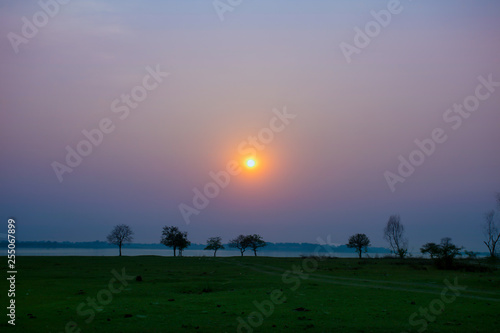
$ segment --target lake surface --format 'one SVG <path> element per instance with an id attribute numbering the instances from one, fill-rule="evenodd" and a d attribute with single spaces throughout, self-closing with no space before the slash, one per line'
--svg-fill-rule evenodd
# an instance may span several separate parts
<path id="1" fill-rule="evenodd" d="M 118 249 L 68 248 L 16 248 L 16 255 L 21 256 L 118 256 Z M 122 248 L 122 256 L 129 256 L 152 255 L 161 256 L 173 256 L 173 249 L 150 249 Z M 310 255 L 314 254 L 295 251 L 268 251 L 262 250 L 257 252 L 258 256 L 283 257 L 299 257 L 302 255 Z M 213 251 L 199 250 L 185 250 L 182 256 L 213 256 Z M 216 255 L 220 257 L 240 256 L 239 250 L 219 250 Z M 343 253 L 332 253 L 328 255 L 344 258 L 358 257 L 356 253 Z M 367 253 L 370 257 L 387 255 L 387 253 Z M 254 256 L 253 252 L 247 250 L 244 256 Z"/>

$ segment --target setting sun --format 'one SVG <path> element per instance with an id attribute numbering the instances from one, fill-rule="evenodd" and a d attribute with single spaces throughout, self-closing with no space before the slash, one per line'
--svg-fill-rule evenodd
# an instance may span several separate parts
<path id="1" fill-rule="evenodd" d="M 246 165 L 251 168 L 252 168 L 256 165 L 256 161 L 253 159 L 249 159 L 246 161 Z"/>

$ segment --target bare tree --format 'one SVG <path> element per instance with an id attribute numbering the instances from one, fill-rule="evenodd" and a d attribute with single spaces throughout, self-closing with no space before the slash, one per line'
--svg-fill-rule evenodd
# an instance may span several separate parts
<path id="1" fill-rule="evenodd" d="M 221 237 L 212 237 L 207 240 L 207 245 L 205 248 L 205 250 L 214 250 L 214 258 L 216 255 L 216 253 L 218 249 L 224 249 L 224 247 L 222 244 L 222 242 Z"/>
<path id="2" fill-rule="evenodd" d="M 405 257 L 408 251 L 407 248 L 407 240 L 404 236 L 404 226 L 401 224 L 399 215 L 391 215 L 384 230 L 384 239 L 389 242 L 391 248 L 391 252 L 398 255 L 402 259 Z"/>
<path id="3" fill-rule="evenodd" d="M 192 243 L 187 239 L 187 232 L 183 232 L 179 231 L 178 227 L 172 226 L 164 226 L 162 233 L 162 237 L 160 243 L 168 247 L 173 247 L 174 257 L 176 256 L 176 249 L 179 249 L 179 255 L 182 256 L 182 251 Z"/>
<path id="4" fill-rule="evenodd" d="M 257 249 L 261 247 L 263 247 L 267 245 L 265 241 L 262 238 L 262 236 L 255 234 L 251 235 L 246 236 L 246 241 L 249 247 L 254 251 L 254 255 L 257 256 Z"/>
<path id="5" fill-rule="evenodd" d="M 485 222 L 483 226 L 483 231 L 486 238 L 484 242 L 488 249 L 492 258 L 497 257 L 496 248 L 497 243 L 500 239 L 500 233 L 496 225 L 495 220 L 495 212 L 496 211 L 492 210 L 485 214 Z M 500 194 L 498 198 L 500 201 Z"/>
<path id="6" fill-rule="evenodd" d="M 347 247 L 352 248 L 354 248 L 359 255 L 359 259 L 360 257 L 361 259 L 363 250 L 364 250 L 365 254 L 367 251 L 367 247 L 370 246 L 370 241 L 368 237 L 364 234 L 359 234 L 359 233 L 350 237 L 348 242 Z"/>
<path id="7" fill-rule="evenodd" d="M 242 257 L 246 249 L 249 245 L 247 236 L 241 235 L 239 235 L 239 236 L 229 242 L 229 247 L 236 248 L 238 248 L 240 251 Z"/>
<path id="8" fill-rule="evenodd" d="M 124 224 L 119 224 L 121 225 L 116 225 L 107 237 L 107 241 L 112 244 L 117 245 L 119 248 L 119 256 L 123 255 L 122 254 L 121 248 L 124 243 L 128 243 L 132 242 L 133 238 L 133 232 L 129 226 Z"/>

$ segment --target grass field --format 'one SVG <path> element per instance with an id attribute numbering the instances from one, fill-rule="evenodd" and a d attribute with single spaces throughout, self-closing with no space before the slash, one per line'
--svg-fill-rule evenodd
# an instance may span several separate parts
<path id="1" fill-rule="evenodd" d="M 16 327 L 7 324 L 6 311 L 8 286 L 4 277 L 2 284 L 2 307 L 4 311 L 0 332 L 253 332 L 500 332 L 500 271 L 472 272 L 438 270 L 428 263 L 390 259 L 319 259 L 247 257 L 213 258 L 207 257 L 169 257 L 139 256 L 135 257 L 17 257 L 16 306 Z M 137 281 L 136 276 L 141 276 L 143 281 Z M 1 267 L 5 273 L 7 269 L 5 264 Z"/>

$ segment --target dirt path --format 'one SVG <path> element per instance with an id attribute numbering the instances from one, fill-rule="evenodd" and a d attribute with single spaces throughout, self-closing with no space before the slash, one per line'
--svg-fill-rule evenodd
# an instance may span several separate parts
<path id="1" fill-rule="evenodd" d="M 402 282 L 366 279 L 352 278 L 321 274 L 309 273 L 305 281 L 312 281 L 340 285 L 364 288 L 369 288 L 396 291 L 400 291 L 431 294 L 440 296 L 445 285 L 436 285 L 425 283 Z M 291 272 L 292 268 L 288 270 L 276 267 L 266 265 L 237 263 L 223 259 L 217 258 L 217 261 L 227 264 L 236 265 L 250 269 L 260 273 L 277 276 L 282 276 L 287 270 Z M 500 293 L 467 288 L 466 290 L 461 290 L 461 295 L 458 297 L 495 302 L 500 302 Z M 477 294 L 490 295 L 494 297 L 486 297 Z"/>

